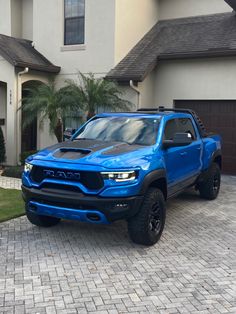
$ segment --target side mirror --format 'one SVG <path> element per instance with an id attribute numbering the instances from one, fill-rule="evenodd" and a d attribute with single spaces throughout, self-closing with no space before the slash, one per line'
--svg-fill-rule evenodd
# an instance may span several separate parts
<path id="1" fill-rule="evenodd" d="M 176 133 L 174 136 L 173 140 L 164 140 L 163 143 L 163 148 L 167 149 L 172 147 L 176 147 L 187 146 L 191 144 L 192 142 L 192 137 L 190 133 Z"/>
<path id="2" fill-rule="evenodd" d="M 64 134 L 63 132 L 64 140 L 67 140 L 71 138 L 74 133 L 75 135 L 76 129 L 68 128 L 66 128 Z"/>

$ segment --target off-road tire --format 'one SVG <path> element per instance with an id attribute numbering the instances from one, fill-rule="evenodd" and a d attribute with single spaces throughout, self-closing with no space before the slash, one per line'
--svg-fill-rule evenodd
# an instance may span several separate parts
<path id="1" fill-rule="evenodd" d="M 219 165 L 217 163 L 213 163 L 207 171 L 204 177 L 203 181 L 199 182 L 198 187 L 200 194 L 201 197 L 208 200 L 212 200 L 216 199 L 218 195 L 220 190 L 221 178 L 221 173 Z"/>
<path id="2" fill-rule="evenodd" d="M 26 215 L 29 221 L 33 224 L 40 227 L 51 227 L 57 225 L 60 221 L 61 219 L 59 218 L 47 216 L 39 215 L 28 210 L 26 210 Z"/>
<path id="3" fill-rule="evenodd" d="M 164 228 L 165 222 L 166 213 L 165 206 L 165 200 L 163 194 L 160 189 L 154 188 L 149 188 L 145 195 L 143 203 L 137 215 L 128 220 L 128 230 L 131 240 L 135 243 L 144 245 L 149 246 L 156 244 L 160 238 Z"/>

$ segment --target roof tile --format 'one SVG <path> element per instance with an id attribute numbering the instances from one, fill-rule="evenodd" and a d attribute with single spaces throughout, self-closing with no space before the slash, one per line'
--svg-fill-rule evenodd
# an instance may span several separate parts
<path id="1" fill-rule="evenodd" d="M 148 73 L 153 70 L 159 60 L 183 58 L 189 58 L 236 55 L 236 17 L 235 12 L 231 13 L 226 13 L 184 18 L 179 19 L 165 20 L 158 22 L 138 43 L 118 65 L 108 73 L 106 78 L 121 81 L 126 81 L 130 80 L 139 81 L 143 81 Z"/>
<path id="2" fill-rule="evenodd" d="M 30 69 L 44 72 L 57 73 L 60 71 L 60 67 L 54 65 L 48 60 L 32 46 L 32 41 L 21 39 L 16 38 L 0 34 L 0 55 L 13 65 L 13 66 L 18 67 L 29 67 Z"/>

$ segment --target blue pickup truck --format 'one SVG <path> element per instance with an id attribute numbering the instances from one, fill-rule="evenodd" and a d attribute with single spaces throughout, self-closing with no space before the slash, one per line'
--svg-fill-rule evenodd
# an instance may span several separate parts
<path id="1" fill-rule="evenodd" d="M 166 212 L 165 206 L 166 200 L 177 195 L 189 187 L 194 187 L 200 192 L 200 196 L 209 200 L 215 199 L 218 195 L 220 187 L 222 158 L 221 151 L 221 139 L 219 135 L 208 134 L 195 112 L 184 109 L 169 109 L 161 107 L 157 109 L 145 109 L 127 113 L 106 113 L 97 115 L 84 124 L 69 140 L 44 149 L 26 160 L 22 181 L 22 191 L 26 206 L 26 215 L 31 223 L 38 226 L 48 227 L 58 224 L 61 219 L 75 220 L 98 224 L 108 224 L 116 220 L 125 219 L 128 224 L 129 235 L 135 243 L 146 245 L 153 245 L 158 241 L 164 228 Z"/>

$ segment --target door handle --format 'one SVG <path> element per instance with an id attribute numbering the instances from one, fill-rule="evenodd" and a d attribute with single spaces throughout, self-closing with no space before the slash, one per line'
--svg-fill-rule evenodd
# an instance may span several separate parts
<path id="1" fill-rule="evenodd" d="M 182 152 L 179 154 L 183 157 L 187 155 L 187 152 Z"/>

